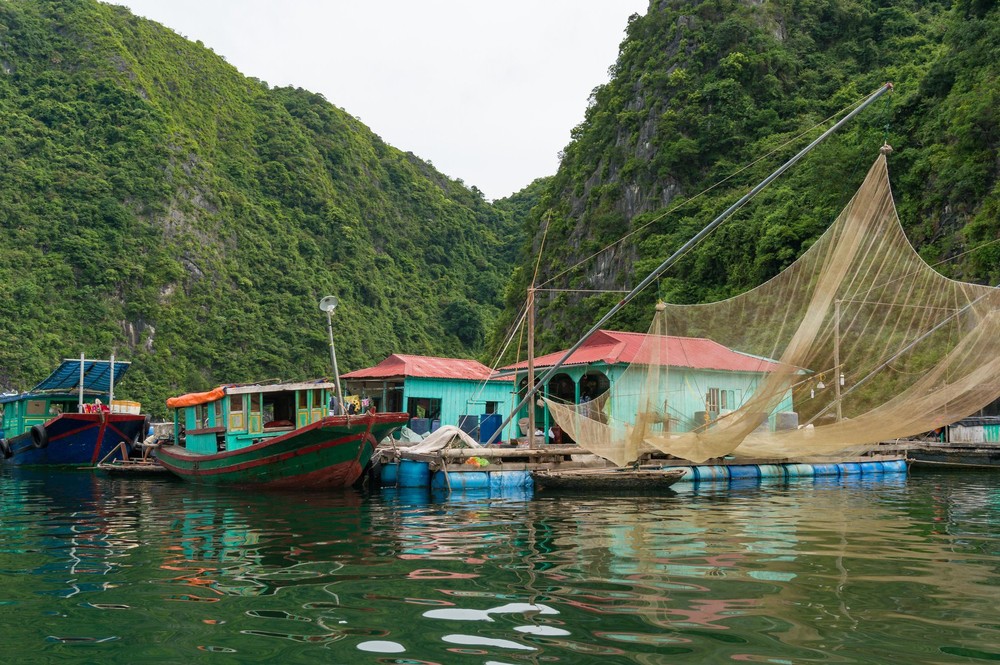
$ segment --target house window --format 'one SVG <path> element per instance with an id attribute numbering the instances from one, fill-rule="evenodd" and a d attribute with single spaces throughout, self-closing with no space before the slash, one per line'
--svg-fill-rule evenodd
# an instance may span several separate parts
<path id="1" fill-rule="evenodd" d="M 301 390 L 298 394 L 298 409 L 309 409 L 309 401 L 310 391 L 306 390 Z"/>
<path id="2" fill-rule="evenodd" d="M 442 399 L 422 398 L 409 398 L 408 403 L 408 412 L 411 418 L 419 418 L 440 419 Z"/>
<path id="3" fill-rule="evenodd" d="M 710 413 L 718 413 L 720 406 L 720 389 L 716 388 L 709 388 L 706 394 L 706 410 Z"/>
<path id="4" fill-rule="evenodd" d="M 229 429 L 236 430 L 242 430 L 246 428 L 246 421 L 244 417 L 244 395 L 231 395 L 229 398 Z"/>
<path id="5" fill-rule="evenodd" d="M 499 406 L 499 402 L 493 401 L 486 401 L 484 413 L 488 414 L 492 414 L 497 413 Z"/>
<path id="6" fill-rule="evenodd" d="M 208 416 L 208 409 L 206 404 L 200 404 L 195 407 L 195 414 L 196 428 L 200 429 L 209 427 Z"/>
<path id="7" fill-rule="evenodd" d="M 260 393 L 252 393 L 250 396 L 250 410 L 252 413 L 259 414 L 261 411 L 261 397 Z"/>

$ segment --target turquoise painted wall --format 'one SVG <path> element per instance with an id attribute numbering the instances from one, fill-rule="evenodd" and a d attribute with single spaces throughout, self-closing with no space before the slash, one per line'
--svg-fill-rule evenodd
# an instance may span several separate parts
<path id="1" fill-rule="evenodd" d="M 752 395 L 763 377 L 760 373 L 701 370 L 682 368 L 668 368 L 665 381 L 667 388 L 660 403 L 667 398 L 674 431 L 690 431 L 697 426 L 694 421 L 695 413 L 706 410 L 706 394 L 711 388 L 720 391 L 720 409 L 725 398 L 725 408 L 733 410 L 743 405 Z M 627 373 L 625 366 L 609 366 L 602 364 L 594 364 L 586 367 L 579 366 L 567 368 L 562 372 L 577 382 L 586 374 L 602 373 L 609 379 L 614 397 L 605 404 L 605 412 L 616 421 L 633 424 L 641 396 L 645 390 L 646 376 L 642 373 Z M 790 391 L 768 417 L 773 430 L 775 413 L 794 410 Z M 548 417 L 544 425 L 548 427 Z M 722 398 L 723 390 L 727 395 Z"/>
<path id="2" fill-rule="evenodd" d="M 505 419 L 515 404 L 512 397 L 513 383 L 509 381 L 480 382 L 468 380 L 407 377 L 404 382 L 403 399 L 403 409 L 408 408 L 409 400 L 422 398 L 441 400 L 441 425 L 459 425 L 459 416 L 466 415 L 482 416 L 486 411 L 486 402 L 498 402 L 497 412 Z M 512 428 L 508 426 L 500 436 L 507 438 Z"/>

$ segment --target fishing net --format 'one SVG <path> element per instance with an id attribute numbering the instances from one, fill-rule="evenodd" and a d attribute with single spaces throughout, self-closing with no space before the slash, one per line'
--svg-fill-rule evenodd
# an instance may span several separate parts
<path id="1" fill-rule="evenodd" d="M 582 406 L 546 400 L 554 419 L 579 445 L 620 465 L 635 461 L 644 452 L 659 451 L 697 463 L 726 455 L 771 459 L 801 459 L 872 447 L 882 441 L 917 435 L 957 421 L 1000 398 L 1000 290 L 941 277 L 917 255 L 903 232 L 894 208 L 884 154 L 875 162 L 859 190 L 823 236 L 785 271 L 757 288 L 725 301 L 696 305 L 658 304 L 650 328 L 626 370 L 610 373 L 610 390 Z M 706 354 L 705 343 L 722 348 Z"/>

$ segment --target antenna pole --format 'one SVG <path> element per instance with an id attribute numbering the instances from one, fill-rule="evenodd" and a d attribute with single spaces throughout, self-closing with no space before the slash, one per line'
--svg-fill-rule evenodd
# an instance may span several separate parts
<path id="1" fill-rule="evenodd" d="M 83 407 L 84 403 L 84 388 L 85 372 L 84 368 L 85 360 L 85 354 L 81 352 L 80 363 L 79 394 L 78 407 L 78 413 L 83 413 L 84 409 Z"/>
<path id="2" fill-rule="evenodd" d="M 334 341 L 332 323 L 332 317 L 331 310 L 327 308 L 326 313 L 328 321 L 328 333 L 331 357 L 332 367 L 334 373 L 335 387 L 338 403 L 338 407 L 336 415 L 341 415 L 346 412 L 342 392 L 340 377 L 337 362 Z"/>
<path id="3" fill-rule="evenodd" d="M 737 210 L 829 136 L 888 91 L 892 90 L 892 83 L 885 83 L 856 108 L 818 137 L 718 216 L 676 251 L 617 303 L 554 364 L 541 376 L 535 386 L 529 386 L 525 396 L 486 444 L 491 444 L 516 415 L 532 399 L 537 387 L 546 384 L 571 355 L 620 310 L 671 266 L 691 248 L 697 244 Z"/>

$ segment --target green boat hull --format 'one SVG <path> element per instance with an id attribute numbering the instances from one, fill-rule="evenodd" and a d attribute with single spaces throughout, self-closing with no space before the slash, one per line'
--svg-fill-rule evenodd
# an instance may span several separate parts
<path id="1" fill-rule="evenodd" d="M 360 477 L 371 458 L 377 443 L 407 422 L 407 413 L 378 413 L 373 414 L 330 416 L 309 425 L 240 449 L 209 454 L 197 453 L 175 445 L 161 447 L 156 453 L 160 463 L 179 477 L 196 483 L 256 486 L 279 489 L 333 488 L 350 486 Z"/>

